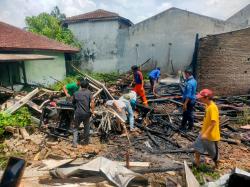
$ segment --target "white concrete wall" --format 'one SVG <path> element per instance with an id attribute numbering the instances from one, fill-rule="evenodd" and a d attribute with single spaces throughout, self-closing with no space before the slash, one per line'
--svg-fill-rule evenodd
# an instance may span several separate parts
<path id="1" fill-rule="evenodd" d="M 176 72 L 179 69 L 183 69 L 191 63 L 194 50 L 195 38 L 197 32 L 200 38 L 210 34 L 222 33 L 240 28 L 233 24 L 208 17 L 188 12 L 180 9 L 173 8 L 166 11 L 133 26 L 129 28 L 126 38 L 125 43 L 124 51 L 121 58 L 119 60 L 119 68 L 123 71 L 128 70 L 130 66 L 136 64 L 136 63 L 141 64 L 149 58 L 153 58 L 164 71 L 171 72 L 171 65 L 167 63 L 168 61 L 168 57 L 169 43 L 172 43 L 170 54 L 170 60 L 171 58 Z M 136 44 L 138 44 L 138 57 L 137 59 Z"/>
<path id="2" fill-rule="evenodd" d="M 38 84 L 48 85 L 52 84 L 56 81 L 50 78 L 50 76 L 51 76 L 58 80 L 63 80 L 66 76 L 66 70 L 64 53 L 50 52 L 34 52 L 37 54 L 47 55 L 56 57 L 52 60 L 40 60 L 24 61 L 27 80 L 27 82 L 31 84 L 35 84 L 40 83 Z"/>
<path id="3" fill-rule="evenodd" d="M 92 70 L 98 72 L 108 72 L 117 70 L 117 64 L 118 58 L 117 60 L 118 47 L 119 43 L 117 43 L 117 39 L 118 35 L 119 25 L 118 21 L 114 20 L 108 21 L 95 21 L 91 22 L 91 21 L 87 22 L 87 21 L 76 23 L 71 23 L 67 26 L 73 33 L 76 38 L 82 43 L 84 51 L 88 50 L 94 55 L 94 59 L 90 59 L 89 61 L 83 60 L 81 68 L 86 69 Z"/>
<path id="4" fill-rule="evenodd" d="M 244 26 L 250 26 L 250 4 L 244 8 L 226 20 L 229 22 L 237 24 L 240 24 Z"/>

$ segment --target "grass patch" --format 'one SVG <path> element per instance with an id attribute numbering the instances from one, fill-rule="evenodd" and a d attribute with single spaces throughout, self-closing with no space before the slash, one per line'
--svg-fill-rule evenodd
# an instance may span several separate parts
<path id="1" fill-rule="evenodd" d="M 198 181 L 201 185 L 205 184 L 204 178 L 208 178 L 213 180 L 217 180 L 220 176 L 218 172 L 214 170 L 211 166 L 204 164 L 200 164 L 200 166 L 198 167 L 194 167 L 194 165 L 191 169 Z"/>
<path id="2" fill-rule="evenodd" d="M 237 120 L 238 124 L 245 125 L 249 124 L 250 120 L 250 109 L 246 107 L 244 107 L 242 112 L 237 116 L 238 120 L 238 122 Z"/>

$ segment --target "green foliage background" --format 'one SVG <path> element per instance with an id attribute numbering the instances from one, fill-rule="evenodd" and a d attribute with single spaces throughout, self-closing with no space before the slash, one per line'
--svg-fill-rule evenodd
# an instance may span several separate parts
<path id="1" fill-rule="evenodd" d="M 67 28 L 62 26 L 62 24 L 61 24 L 64 18 L 65 20 L 65 15 L 60 13 L 60 10 L 56 6 L 51 13 L 52 14 L 46 13 L 41 13 L 37 16 L 26 17 L 25 19 L 28 30 L 28 31 L 42 35 L 46 36 L 49 38 L 54 39 L 60 42 L 62 42 L 66 44 L 71 45 L 75 47 L 81 48 L 81 46 L 79 42 L 75 39 L 72 32 Z"/>
<path id="2" fill-rule="evenodd" d="M 88 72 L 84 72 L 87 74 L 97 80 L 102 82 L 106 84 L 111 84 L 115 83 L 120 76 L 121 75 L 115 72 L 107 73 L 100 73 Z M 70 76 L 66 77 L 63 81 L 58 82 L 50 86 L 51 89 L 58 91 L 62 90 L 63 86 L 69 83 L 76 82 L 78 77 L 80 77 L 77 75 L 75 76 Z"/>

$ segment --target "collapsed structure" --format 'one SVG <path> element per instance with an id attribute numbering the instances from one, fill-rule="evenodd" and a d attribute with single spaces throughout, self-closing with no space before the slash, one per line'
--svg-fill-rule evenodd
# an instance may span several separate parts
<path id="1" fill-rule="evenodd" d="M 71 128 L 66 128 L 60 124 L 65 122 L 62 115 L 57 119 L 45 120 L 42 118 L 35 131 L 30 126 L 26 127 L 27 131 L 23 128 L 11 127 L 5 127 L 6 133 L 12 133 L 13 135 L 10 139 L 6 139 L 4 143 L 6 146 L 3 151 L 7 154 L 13 152 L 17 152 L 21 153 L 29 160 L 29 164 L 24 175 L 24 180 L 27 183 L 34 182 L 37 186 L 45 184 L 49 186 L 65 183 L 76 183 L 73 179 L 77 179 L 77 183 L 87 182 L 93 180 L 95 185 L 107 180 L 116 186 L 126 186 L 130 183 L 135 185 L 160 184 L 166 186 L 171 185 L 176 186 L 184 184 L 182 176 L 184 171 L 183 162 L 185 159 L 189 165 L 192 160 L 191 154 L 195 151 L 190 147 L 200 131 L 201 123 L 199 122 L 204 114 L 204 107 L 198 103 L 195 108 L 195 129 L 190 132 L 186 132 L 179 130 L 181 119 L 181 115 L 180 111 L 183 105 L 180 101 L 180 87 L 179 83 L 166 84 L 160 84 L 157 89 L 158 93 L 162 98 L 155 98 L 150 93 L 148 84 L 145 84 L 149 106 L 147 107 L 138 103 L 135 110 L 135 125 L 141 130 L 129 134 L 125 137 L 120 137 L 115 117 L 119 117 L 118 113 L 104 106 L 101 101 L 107 99 L 111 99 L 115 96 L 120 96 L 124 91 L 124 86 L 127 87 L 131 81 L 126 79 L 127 75 L 122 75 L 118 81 L 113 85 L 106 85 L 83 73 L 75 68 L 78 74 L 90 82 L 90 89 L 95 97 L 96 107 L 96 112 L 91 121 L 92 141 L 90 145 L 77 148 L 72 148 L 72 135 Z M 222 173 L 237 166 L 243 169 L 249 169 L 249 145 L 249 132 L 246 126 L 239 128 L 236 122 L 244 110 L 249 108 L 249 96 L 236 97 L 219 97 L 216 101 L 220 109 L 221 142 L 219 144 L 222 163 L 221 168 L 218 172 Z M 26 105 L 31 109 L 35 119 L 45 114 L 43 109 L 56 109 L 59 113 L 62 111 L 73 111 L 68 106 L 54 105 L 47 108 L 45 104 L 52 95 L 55 98 L 62 99 L 60 92 L 44 89 L 40 89 L 36 88 L 25 96 L 16 95 L 16 97 L 5 102 L 2 106 L 8 106 L 2 111 L 9 114 L 13 113 L 22 106 Z M 187 183 L 196 180 L 195 177 L 189 177 L 191 172 L 185 163 L 185 170 Z M 128 167 L 131 171 L 119 166 L 118 162 Z M 144 180 L 135 181 L 133 180 L 138 177 Z M 100 173 L 105 174 L 104 178 Z M 194 182 L 199 186 L 198 181 Z M 129 176 L 125 175 L 129 172 Z M 157 175 L 158 172 L 162 174 Z"/>

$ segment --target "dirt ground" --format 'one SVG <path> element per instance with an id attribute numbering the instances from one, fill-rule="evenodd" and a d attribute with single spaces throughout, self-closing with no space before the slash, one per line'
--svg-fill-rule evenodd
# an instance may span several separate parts
<path id="1" fill-rule="evenodd" d="M 185 159 L 188 163 L 192 163 L 193 159 L 193 154 L 189 153 L 163 154 L 152 154 L 148 152 L 146 148 L 139 150 L 132 146 L 129 146 L 126 137 L 121 137 L 118 135 L 113 135 L 108 143 L 101 143 L 99 136 L 91 136 L 91 144 L 85 146 L 79 145 L 78 148 L 72 148 L 71 142 L 59 139 L 49 138 L 44 134 L 37 131 L 30 135 L 31 140 L 24 140 L 19 137 L 12 137 L 4 142 L 5 147 L 4 150 L 6 156 L 10 156 L 14 152 L 22 153 L 23 157 L 27 159 L 29 166 L 40 160 L 47 159 L 62 159 L 73 158 L 71 159 L 81 158 L 86 161 L 91 160 L 97 156 L 103 156 L 109 159 L 119 161 L 126 161 L 128 150 L 129 152 L 129 161 L 135 161 L 150 162 L 150 168 L 155 168 L 159 167 L 161 168 L 181 165 Z M 225 142 L 219 142 L 220 162 L 219 168 L 214 171 L 218 172 L 221 175 L 231 172 L 236 167 L 250 172 L 250 149 L 241 144 L 239 145 L 229 144 Z M 144 175 L 153 183 L 162 184 L 168 184 L 168 186 L 177 186 L 177 184 L 183 184 L 183 172 L 175 172 L 152 173 Z M 184 148 L 189 148 L 193 143 L 183 138 L 180 135 L 176 134 L 172 137 Z M 140 133 L 135 133 L 130 136 L 132 144 L 136 142 L 138 137 L 140 137 Z M 211 161 L 210 163 L 211 167 L 213 164 Z"/>

